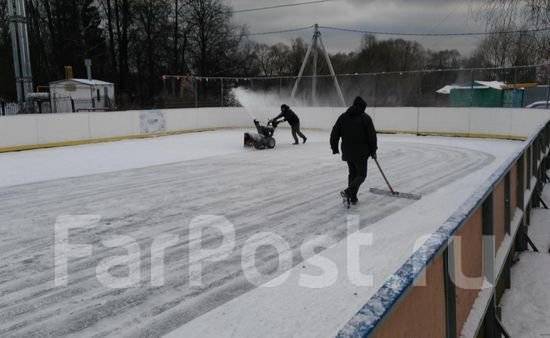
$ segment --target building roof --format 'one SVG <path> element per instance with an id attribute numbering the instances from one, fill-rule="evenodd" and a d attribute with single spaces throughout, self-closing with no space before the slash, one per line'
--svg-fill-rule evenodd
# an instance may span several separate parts
<path id="1" fill-rule="evenodd" d="M 464 86 L 466 85 L 448 85 L 436 91 L 436 93 L 449 95 L 452 89 L 486 89 L 490 88 L 498 90 L 502 90 L 506 89 L 506 84 L 502 82 L 498 81 L 474 81 L 474 85 Z"/>
<path id="2" fill-rule="evenodd" d="M 448 85 L 436 91 L 437 93 L 442 94 L 449 95 L 453 89 L 487 89 L 490 87 L 477 85 L 473 86 L 451 85 Z"/>
<path id="3" fill-rule="evenodd" d="M 93 80 L 84 79 L 80 79 L 75 78 L 71 79 L 67 79 L 55 81 L 50 83 L 50 85 L 53 85 L 66 82 L 76 82 L 87 86 L 106 85 L 113 85 L 113 83 L 108 82 L 99 80 L 91 79 Z"/>

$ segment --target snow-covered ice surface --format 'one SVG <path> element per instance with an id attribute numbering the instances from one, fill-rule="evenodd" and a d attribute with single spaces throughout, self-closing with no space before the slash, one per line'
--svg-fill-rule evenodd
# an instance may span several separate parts
<path id="1" fill-rule="evenodd" d="M 381 136 L 380 159 L 398 190 L 425 194 L 423 200 L 416 202 L 362 193 L 360 206 L 348 211 L 343 208 L 337 194 L 346 184 L 346 165 L 330 153 L 327 132 L 310 132 L 308 145 L 291 147 L 289 131 L 281 130 L 278 136 L 280 145 L 273 151 L 242 150 L 242 130 L 226 130 L 159 138 L 5 154 L 0 155 L 2 172 L 0 198 L 0 335 L 20 336 L 37 335 L 163 335 L 177 328 L 172 334 L 182 336 L 333 336 L 365 303 L 391 274 L 410 256 L 419 237 L 432 233 L 521 143 L 516 142 L 404 136 Z M 270 232 L 282 236 L 289 244 L 294 266 L 287 281 L 274 288 L 255 287 L 244 278 L 240 263 L 241 249 L 248 238 L 261 232 Z M 236 248 L 228 259 L 205 264 L 202 288 L 190 288 L 188 281 L 189 251 L 189 225 L 192 220 L 204 215 L 217 215 L 226 217 L 236 228 Z M 96 278 L 96 268 L 102 259 L 123 253 L 103 246 L 102 242 L 116 235 L 132 236 L 140 243 L 142 282 L 138 287 L 118 290 L 106 288 Z M 93 256 L 71 260 L 69 266 L 69 286 L 54 287 L 54 224 L 59 215 L 99 215 L 102 219 L 96 227 L 71 231 L 70 243 L 93 245 Z M 374 273 L 375 282 L 373 287 L 359 287 L 350 283 L 345 272 L 346 218 L 350 214 L 360 217 L 360 228 L 374 235 L 374 244 L 361 250 L 361 271 Z M 298 271 L 316 275 L 320 270 L 310 261 L 318 256 L 301 256 L 300 245 L 319 234 L 328 237 L 327 249 L 319 254 L 331 258 L 341 270 L 333 286 L 320 289 L 307 289 L 297 286 Z M 149 280 L 151 240 L 161 234 L 178 234 L 182 240 L 166 251 L 165 286 L 153 288 Z M 271 249 L 256 252 L 258 269 L 266 273 L 276 269 L 278 260 Z M 367 186 L 383 187 L 382 178 L 371 165 Z M 206 247 L 219 245 L 219 234 L 209 232 L 202 240 Z M 266 282 L 275 276 L 265 276 Z"/>
<path id="2" fill-rule="evenodd" d="M 507 290 L 502 300 L 502 313 L 504 326 L 514 338 L 531 338 L 550 337 L 550 256 L 548 252 L 550 245 L 550 210 L 534 209 L 531 220 L 531 225 L 529 229 L 530 236 L 541 253 L 528 252 L 521 254 L 519 262 L 512 268 L 512 289 Z M 546 202 L 550 201 L 550 186 L 546 186 L 543 197 Z"/>
<path id="3" fill-rule="evenodd" d="M 9 153 L 0 153 L 1 172 L 0 177 L 0 187 L 23 184 L 55 179 L 80 176 L 152 166 L 238 152 L 242 152 L 242 144 L 235 141 L 242 138 L 243 131 L 238 130 L 226 130 L 222 133 L 213 131 L 162 137 L 85 145 Z"/>

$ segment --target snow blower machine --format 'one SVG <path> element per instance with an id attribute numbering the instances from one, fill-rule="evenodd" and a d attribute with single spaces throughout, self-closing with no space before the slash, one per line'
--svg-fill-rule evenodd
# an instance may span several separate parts
<path id="1" fill-rule="evenodd" d="M 253 120 L 257 130 L 257 134 L 255 133 L 244 133 L 244 147 L 253 147 L 258 150 L 271 149 L 275 148 L 276 142 L 274 135 L 275 131 L 278 126 L 279 122 L 272 120 L 270 120 L 266 126 L 262 125 L 258 120 Z"/>

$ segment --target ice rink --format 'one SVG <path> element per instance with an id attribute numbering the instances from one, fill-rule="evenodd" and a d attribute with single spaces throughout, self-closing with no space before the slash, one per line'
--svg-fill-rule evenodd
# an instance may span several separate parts
<path id="1" fill-rule="evenodd" d="M 327 131 L 306 131 L 310 139 L 306 145 L 292 146 L 289 130 L 278 130 L 278 147 L 274 150 L 258 151 L 242 148 L 242 130 L 222 130 L 209 132 L 100 144 L 0 154 L 0 317 L 0 336 L 95 335 L 163 335 L 186 324 L 210 323 L 206 313 L 234 302 L 256 288 L 244 278 L 241 266 L 241 249 L 247 239 L 261 232 L 276 233 L 289 243 L 294 266 L 311 257 L 302 257 L 299 248 L 304 241 L 317 235 L 326 235 L 329 239 L 328 246 L 335 245 L 346 237 L 346 218 L 349 213 L 360 216 L 360 228 L 371 227 L 390 216 L 403 212 L 434 221 L 419 229 L 421 235 L 447 216 L 519 146 L 520 142 L 471 139 L 381 135 L 379 159 L 398 190 L 423 194 L 425 198 L 419 202 L 368 194 L 368 187 L 384 188 L 382 177 L 370 162 L 369 176 L 360 196 L 360 205 L 348 211 L 342 205 L 338 192 L 347 186 L 346 164 L 331 153 Z M 202 277 L 204 287 L 189 287 L 189 225 L 210 215 L 222 216 L 236 228 L 236 246 L 231 256 L 221 261 L 206 263 Z M 110 289 L 101 284 L 96 277 L 96 267 L 104 258 L 125 253 L 117 249 L 107 249 L 101 241 L 120 235 L 136 238 L 141 250 L 141 282 L 136 288 Z M 67 287 L 54 287 L 54 228 L 57 218 L 63 215 L 96 215 L 101 218 L 97 226 L 71 230 L 70 243 L 92 245 L 93 256 L 69 260 L 69 281 Z M 165 286 L 153 287 L 150 278 L 150 245 L 159 234 L 177 234 L 181 240 L 166 251 Z M 278 259 L 273 250 L 265 248 L 256 252 L 258 268 L 266 274 L 265 282 L 272 278 L 267 275 L 277 267 Z M 202 243 L 208 247 L 216 247 L 220 241 L 218 233 L 206 233 Z M 343 317 L 333 316 L 335 323 L 328 323 L 327 336 Z M 409 249 L 405 247 L 395 255 L 405 257 Z M 439 210 L 431 218 L 428 204 Z M 337 311 L 320 308 L 319 313 Z M 124 275 L 124 268 L 112 274 Z M 293 327 L 294 334 L 299 335 L 300 330 Z M 384 227 L 375 230 L 384 233 Z"/>

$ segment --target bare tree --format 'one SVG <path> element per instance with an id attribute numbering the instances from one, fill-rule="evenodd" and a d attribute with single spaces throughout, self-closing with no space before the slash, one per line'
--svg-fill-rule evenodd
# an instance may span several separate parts
<path id="1" fill-rule="evenodd" d="M 228 57 L 238 46 L 241 38 L 235 33 L 236 29 L 231 23 L 231 10 L 220 0 L 189 0 L 185 5 L 185 9 L 188 14 L 187 23 L 189 27 L 189 42 L 191 46 L 189 53 L 192 59 L 192 64 L 197 75 L 205 76 L 219 73 L 225 68 L 229 68 L 227 64 Z"/>
<path id="2" fill-rule="evenodd" d="M 490 36 L 484 40 L 481 47 L 501 54 L 498 58 L 499 64 L 518 64 L 518 61 L 526 61 L 533 58 L 539 62 L 544 61 L 550 54 L 550 32 L 546 29 L 550 27 L 550 0 L 486 0 L 481 8 L 481 17 L 486 20 L 488 28 L 493 32 L 516 30 L 532 30 L 541 29 L 540 31 L 534 32 L 521 32 L 514 35 L 510 34 Z M 502 61 L 506 59 L 502 54 L 511 54 L 511 60 Z M 530 58 L 526 53 L 529 53 L 535 57 Z M 508 43 L 513 40 L 512 44 Z"/>

